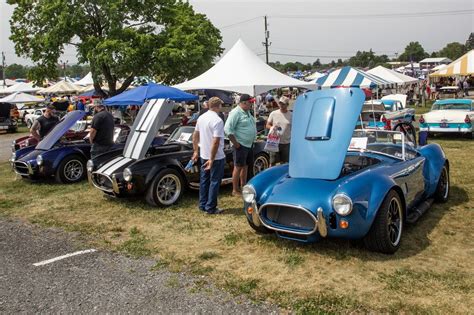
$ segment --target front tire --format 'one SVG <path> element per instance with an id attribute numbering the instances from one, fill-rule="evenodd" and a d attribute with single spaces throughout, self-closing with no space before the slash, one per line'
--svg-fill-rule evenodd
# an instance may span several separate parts
<path id="1" fill-rule="evenodd" d="M 184 189 L 184 182 L 179 172 L 173 169 L 163 169 L 156 175 L 152 182 L 147 191 L 146 198 L 147 203 L 153 206 L 160 206 L 165 207 L 170 206 L 176 203 L 181 197 L 183 193 Z"/>
<path id="2" fill-rule="evenodd" d="M 446 163 L 441 171 L 441 172 L 440 176 L 434 196 L 436 202 L 441 203 L 445 203 L 447 202 L 449 198 L 450 186 L 449 174 L 449 170 Z"/>
<path id="3" fill-rule="evenodd" d="M 78 155 L 70 155 L 63 159 L 58 168 L 56 172 L 55 178 L 57 182 L 64 184 L 69 184 L 76 183 L 84 179 L 86 174 L 86 164 L 85 159 Z"/>
<path id="4" fill-rule="evenodd" d="M 403 219 L 403 212 L 402 203 L 400 197 L 396 191 L 391 190 L 387 195 L 379 209 L 374 221 L 368 233 L 364 239 L 365 246 L 370 250 L 387 254 L 392 254 L 396 252 L 400 246 L 404 220 Z"/>

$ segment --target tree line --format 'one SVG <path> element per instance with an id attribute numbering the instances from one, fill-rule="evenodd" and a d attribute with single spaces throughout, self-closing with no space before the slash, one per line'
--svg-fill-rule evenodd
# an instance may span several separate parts
<path id="1" fill-rule="evenodd" d="M 313 63 L 290 62 L 282 63 L 278 61 L 269 63 L 270 65 L 281 72 L 300 71 L 314 71 L 337 67 L 348 66 L 366 68 L 372 68 L 381 65 L 385 65 L 391 61 L 418 62 L 425 58 L 432 57 L 446 57 L 454 61 L 470 50 L 474 49 L 474 33 L 470 33 L 469 37 L 464 44 L 457 42 L 448 43 L 445 47 L 438 51 L 430 53 L 426 52 L 422 45 L 418 41 L 409 43 L 401 54 L 395 58 L 390 58 L 386 55 L 377 55 L 371 49 L 368 51 L 357 51 L 355 55 L 346 60 L 339 59 L 323 64 L 319 58 Z"/>

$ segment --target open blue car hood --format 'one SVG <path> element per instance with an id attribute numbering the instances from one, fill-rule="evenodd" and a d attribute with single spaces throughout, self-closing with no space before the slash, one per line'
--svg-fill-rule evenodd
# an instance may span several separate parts
<path id="1" fill-rule="evenodd" d="M 355 88 L 338 88 L 311 92 L 300 96 L 295 103 L 293 114 L 291 137 L 291 148 L 289 166 L 289 175 L 294 178 L 307 178 L 333 180 L 339 177 L 358 117 L 360 113 L 365 99 L 365 95 L 362 90 Z"/>
<path id="2" fill-rule="evenodd" d="M 77 121 L 83 118 L 87 113 L 83 111 L 78 110 L 70 112 L 65 116 L 64 116 L 60 123 L 59 123 L 40 141 L 37 145 L 35 149 L 40 150 L 49 150 Z"/>

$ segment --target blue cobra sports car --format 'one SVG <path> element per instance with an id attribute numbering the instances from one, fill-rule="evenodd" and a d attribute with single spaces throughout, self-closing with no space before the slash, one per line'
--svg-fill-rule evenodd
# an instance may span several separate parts
<path id="1" fill-rule="evenodd" d="M 363 239 L 365 244 L 370 250 L 386 253 L 394 253 L 399 248 L 405 224 L 415 222 L 434 202 L 447 202 L 449 194 L 449 163 L 441 147 L 437 143 L 415 148 L 406 138 L 402 132 L 387 130 L 354 129 L 364 101 L 364 93 L 359 89 L 350 88 L 310 92 L 299 97 L 295 104 L 292 124 L 290 158 L 289 164 L 273 167 L 258 174 L 243 189 L 244 211 L 251 227 L 259 233 L 275 233 L 282 238 L 303 242 L 313 242 L 328 237 L 351 239 Z"/>
<path id="2" fill-rule="evenodd" d="M 72 111 L 65 116 L 36 146 L 31 146 L 20 149 L 13 153 L 10 161 L 13 171 L 24 178 L 31 179 L 36 179 L 54 176 L 58 183 L 74 183 L 86 178 L 86 163 L 90 156 L 91 145 L 88 139 L 70 140 L 65 140 L 63 137 L 67 131 L 71 129 L 76 123 L 87 114 L 83 111 Z M 115 128 L 114 140 L 115 142 L 113 149 L 123 149 L 125 141 L 130 129 L 125 126 Z"/>

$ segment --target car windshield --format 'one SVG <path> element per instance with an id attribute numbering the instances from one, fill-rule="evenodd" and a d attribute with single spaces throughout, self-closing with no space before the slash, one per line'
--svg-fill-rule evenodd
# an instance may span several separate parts
<path id="1" fill-rule="evenodd" d="M 195 126 L 183 126 L 178 128 L 172 133 L 167 142 L 175 142 L 192 143 L 192 137 L 194 130 Z"/>
<path id="2" fill-rule="evenodd" d="M 458 103 L 448 103 L 438 104 L 434 103 L 431 110 L 471 110 L 471 106 L 470 104 Z"/>
<path id="3" fill-rule="evenodd" d="M 414 158 L 416 154 L 413 143 L 408 142 L 402 132 L 383 130 L 369 130 L 363 129 L 361 130 L 355 130 L 349 146 L 349 151 L 364 151 L 373 152 L 398 158 L 404 160 Z"/>

